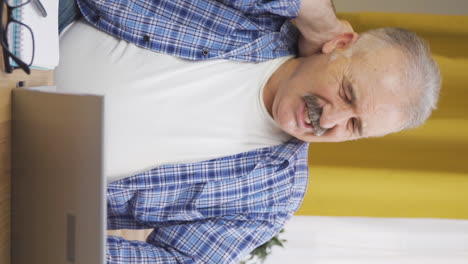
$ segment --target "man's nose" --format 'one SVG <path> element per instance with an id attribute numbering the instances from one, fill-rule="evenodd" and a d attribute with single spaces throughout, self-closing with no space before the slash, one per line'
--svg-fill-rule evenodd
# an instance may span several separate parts
<path id="1" fill-rule="evenodd" d="M 330 129 L 336 126 L 341 125 L 346 125 L 349 119 L 353 118 L 355 114 L 352 108 L 348 106 L 336 107 L 332 107 L 331 105 L 327 105 L 323 107 L 322 111 L 322 115 L 320 119 L 320 126 L 326 129 Z"/>

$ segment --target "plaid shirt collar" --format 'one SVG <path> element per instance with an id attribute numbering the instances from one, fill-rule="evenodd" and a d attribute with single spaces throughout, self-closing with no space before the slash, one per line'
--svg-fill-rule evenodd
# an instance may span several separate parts
<path id="1" fill-rule="evenodd" d="M 249 61 L 261 61 L 296 54 L 298 31 L 289 20 L 296 17 L 299 11 L 300 0 L 274 0 L 268 1 L 252 0 L 236 1 L 218 0 L 155 0 L 151 1 L 141 0 L 77 0 L 80 9 L 86 19 L 93 25 L 110 34 L 144 48 L 191 60 L 222 59 Z"/>

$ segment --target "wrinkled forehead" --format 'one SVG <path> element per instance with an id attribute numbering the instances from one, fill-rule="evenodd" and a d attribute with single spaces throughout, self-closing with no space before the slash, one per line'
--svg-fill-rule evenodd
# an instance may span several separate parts
<path id="1" fill-rule="evenodd" d="M 408 82 L 411 78 L 408 67 L 406 55 L 397 48 L 387 47 L 374 50 L 372 49 L 365 53 L 357 54 L 352 59 L 350 65 L 350 72 L 353 80 L 362 88 L 363 92 L 378 95 L 382 95 L 386 96 L 393 95 L 404 98 L 409 96 Z"/>
<path id="2" fill-rule="evenodd" d="M 386 135 L 395 132 L 400 131 L 404 123 L 405 119 L 404 111 L 403 111 L 397 106 L 390 104 L 381 103 L 375 105 L 373 111 L 369 111 L 362 114 L 362 124 L 364 133 L 362 137 L 378 137 Z"/>
<path id="3" fill-rule="evenodd" d="M 375 46 L 371 45 L 369 46 L 364 46 L 360 48 L 356 51 L 352 52 L 352 62 L 353 66 L 370 67 L 366 70 L 381 71 L 385 71 L 396 70 L 396 72 L 401 72 L 407 65 L 408 59 L 406 54 L 400 49 L 389 45 L 383 46 Z"/>
<path id="4" fill-rule="evenodd" d="M 406 80 L 405 66 L 401 59 L 402 54 L 392 49 L 381 49 L 380 52 L 375 52 L 373 57 L 362 59 L 352 64 L 352 78 L 357 104 L 357 109 L 361 116 L 363 128 L 364 136 L 370 137 L 375 136 L 380 136 L 400 130 L 405 120 L 405 108 L 409 103 L 410 98 L 409 91 Z"/>

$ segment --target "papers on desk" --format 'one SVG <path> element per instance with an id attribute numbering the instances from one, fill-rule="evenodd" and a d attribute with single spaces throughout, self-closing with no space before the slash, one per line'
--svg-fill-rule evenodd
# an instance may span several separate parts
<path id="1" fill-rule="evenodd" d="M 31 67 L 33 69 L 53 70 L 58 64 L 59 60 L 59 45 L 58 22 L 58 0 L 40 0 L 47 13 L 46 17 L 42 16 L 39 11 L 31 0 L 31 2 L 21 7 L 14 9 L 13 14 L 14 18 L 28 26 L 32 31 L 34 39 L 34 55 Z M 9 38 L 10 42 L 9 45 L 12 51 L 21 59 L 31 57 L 33 50 L 33 45 L 30 31 L 25 26 L 15 26 L 8 32 L 11 34 Z M 11 61 L 12 66 L 16 66 L 15 62 Z M 12 0 L 20 2 L 22 0 Z M 22 60 L 28 63 L 30 61 Z"/>
<path id="2" fill-rule="evenodd" d="M 33 87 L 28 87 L 25 89 L 29 90 L 38 91 L 44 92 L 55 93 L 57 92 L 57 87 L 55 86 L 37 86 Z"/>

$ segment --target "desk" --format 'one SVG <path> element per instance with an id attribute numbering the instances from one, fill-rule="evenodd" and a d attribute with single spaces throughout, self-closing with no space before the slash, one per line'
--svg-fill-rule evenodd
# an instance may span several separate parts
<path id="1" fill-rule="evenodd" d="M 4 73 L 4 69 L 2 52 L 0 47 L 0 60 L 1 64 L 0 79 L 0 263 L 7 264 L 11 262 L 10 253 L 10 208 L 11 186 L 10 182 L 11 174 L 11 90 L 14 89 L 19 81 L 25 81 L 27 86 L 40 86 L 53 84 L 53 71 L 45 71 L 33 70 L 30 75 L 25 74 L 22 70 L 16 70 L 11 74 Z"/>

